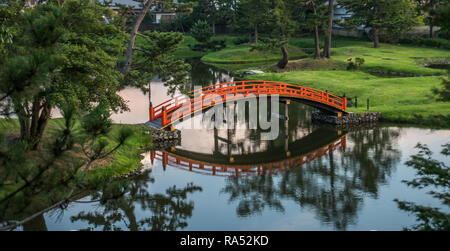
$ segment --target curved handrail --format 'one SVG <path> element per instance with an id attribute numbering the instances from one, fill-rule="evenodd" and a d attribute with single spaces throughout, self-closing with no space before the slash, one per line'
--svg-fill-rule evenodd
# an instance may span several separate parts
<path id="1" fill-rule="evenodd" d="M 325 155 L 330 153 L 339 147 L 346 148 L 346 134 L 338 139 L 313 151 L 304 154 L 279 161 L 253 165 L 237 165 L 227 164 L 229 165 L 211 163 L 195 160 L 187 157 L 181 156 L 171 152 L 161 151 L 158 155 L 157 151 L 151 150 L 151 160 L 157 159 L 161 161 L 164 167 L 168 165 L 180 169 L 202 174 L 218 176 L 232 176 L 265 175 L 277 174 L 280 171 L 287 170 L 283 167 L 286 162 L 291 168 L 295 164 L 303 165 L 315 159 L 323 157 Z"/>
<path id="2" fill-rule="evenodd" d="M 324 104 L 339 111 L 347 112 L 347 101 L 345 97 L 341 97 L 317 89 L 290 84 L 271 81 L 265 81 L 251 80 L 247 81 L 238 81 L 216 84 L 191 91 L 190 93 L 195 95 L 193 99 L 185 95 L 180 95 L 166 101 L 154 107 L 150 106 L 150 121 L 161 118 L 163 127 L 173 122 L 178 120 L 188 114 L 205 109 L 217 104 L 226 102 L 228 100 L 235 100 L 246 96 L 250 94 L 258 95 L 279 95 L 285 97 L 299 98 Z"/>

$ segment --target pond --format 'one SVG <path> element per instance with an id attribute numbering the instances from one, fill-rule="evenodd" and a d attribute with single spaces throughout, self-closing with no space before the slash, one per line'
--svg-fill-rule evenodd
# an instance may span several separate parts
<path id="1" fill-rule="evenodd" d="M 312 124 L 310 117 L 313 107 L 294 102 L 289 105 L 289 121 L 279 120 L 279 133 L 275 140 L 262 140 L 260 129 L 249 129 L 246 121 L 233 129 L 182 129 L 187 120 L 178 125 L 182 133 L 180 144 L 166 149 L 158 149 L 144 154 L 144 173 L 134 178 L 111 183 L 111 188 L 94 192 L 69 204 L 62 214 L 59 210 L 45 214 L 17 229 L 52 230 L 263 230 L 400 230 L 415 223 L 415 217 L 398 209 L 394 199 L 413 201 L 423 205 L 440 207 L 440 203 L 423 191 L 408 187 L 401 181 L 415 178 L 415 171 L 404 164 L 415 151 L 414 146 L 419 142 L 427 144 L 433 152 L 439 153 L 442 145 L 450 140 L 450 130 L 437 130 L 381 124 L 355 130 L 338 130 L 329 126 Z M 141 123 L 148 120 L 148 97 L 135 89 L 129 88 L 122 91 L 121 95 L 130 101 L 131 112 L 114 115 L 114 121 L 124 123 Z M 203 64 L 197 60 L 193 60 L 192 78 L 195 85 L 207 85 L 233 80 L 229 73 Z M 159 103 L 167 98 L 165 86 L 155 81 L 152 85 L 152 102 Z M 268 109 L 268 114 L 277 117 L 284 112 L 281 105 L 279 112 Z M 197 114 L 191 119 L 202 122 L 204 114 Z M 114 190 L 121 190 L 121 196 L 107 196 Z M 435 154 L 436 159 L 444 161 L 441 155 Z M 98 200 L 102 195 L 108 199 Z"/>

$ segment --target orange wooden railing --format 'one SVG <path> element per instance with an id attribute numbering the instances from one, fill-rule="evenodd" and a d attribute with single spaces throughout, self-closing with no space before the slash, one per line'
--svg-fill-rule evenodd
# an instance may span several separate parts
<path id="1" fill-rule="evenodd" d="M 154 107 L 150 104 L 150 122 L 161 117 L 162 126 L 168 125 L 188 115 L 204 109 L 227 101 L 239 99 L 251 94 L 256 96 L 263 95 L 278 95 L 281 97 L 288 97 L 304 99 L 324 104 L 342 112 L 347 112 L 347 98 L 341 97 L 328 93 L 329 92 L 291 84 L 281 83 L 270 81 L 237 81 L 226 83 L 218 84 L 201 88 L 190 92 L 195 97 L 191 99 L 186 95 L 181 95 L 168 100 Z"/>
<path id="2" fill-rule="evenodd" d="M 346 137 L 345 135 L 331 143 L 306 154 L 285 159 L 280 161 L 254 165 L 235 165 L 229 164 L 229 165 L 209 163 L 207 162 L 195 160 L 177 155 L 176 153 L 164 151 L 159 151 L 151 150 L 151 157 L 152 162 L 156 159 L 161 161 L 164 167 L 169 166 L 196 173 L 218 176 L 231 176 L 235 177 L 240 176 L 269 175 L 274 174 L 302 165 L 329 154 L 339 147 L 346 149 Z"/>

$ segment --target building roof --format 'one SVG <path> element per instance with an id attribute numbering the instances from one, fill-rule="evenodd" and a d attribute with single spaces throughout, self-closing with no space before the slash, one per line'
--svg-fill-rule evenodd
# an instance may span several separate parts
<path id="1" fill-rule="evenodd" d="M 139 2 L 138 2 L 131 0 L 112 0 L 111 7 L 113 9 L 117 8 L 118 7 L 115 7 L 116 2 L 117 4 L 121 4 L 129 6 L 133 6 L 134 9 L 140 9 L 142 8 L 142 4 Z"/>

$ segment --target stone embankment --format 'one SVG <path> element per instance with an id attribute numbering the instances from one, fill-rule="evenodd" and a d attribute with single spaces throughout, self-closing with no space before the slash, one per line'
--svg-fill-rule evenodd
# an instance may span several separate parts
<path id="1" fill-rule="evenodd" d="M 362 124 L 373 123 L 379 121 L 381 117 L 381 113 L 377 112 L 357 113 L 351 113 L 346 115 L 338 116 L 334 114 L 330 114 L 318 111 L 312 113 L 312 120 L 315 121 L 339 126 L 346 125 L 357 125 Z"/>
<path id="2" fill-rule="evenodd" d="M 170 141 L 177 139 L 181 139 L 181 131 L 177 130 L 172 131 L 156 130 L 152 130 L 148 132 L 151 134 L 153 141 L 153 142 Z"/>

